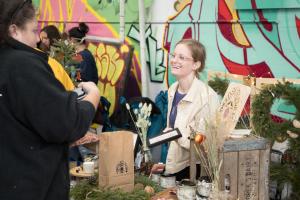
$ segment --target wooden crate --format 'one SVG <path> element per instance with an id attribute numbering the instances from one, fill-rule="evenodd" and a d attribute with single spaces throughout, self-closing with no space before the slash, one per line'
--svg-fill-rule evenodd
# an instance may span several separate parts
<path id="1" fill-rule="evenodd" d="M 270 143 L 265 139 L 251 136 L 246 138 L 236 139 L 230 139 L 226 140 L 224 144 L 223 149 L 220 155 L 223 162 L 221 169 L 220 178 L 221 189 L 224 190 L 225 177 L 229 175 L 230 189 L 230 193 L 234 199 L 247 200 L 265 200 L 269 199 L 268 191 L 269 179 L 269 172 L 270 150 Z"/>

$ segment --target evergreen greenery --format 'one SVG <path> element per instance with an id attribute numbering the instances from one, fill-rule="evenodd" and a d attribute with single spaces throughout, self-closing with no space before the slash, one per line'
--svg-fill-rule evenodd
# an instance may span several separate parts
<path id="1" fill-rule="evenodd" d="M 154 182 L 149 179 L 148 177 L 140 175 L 137 176 L 135 176 L 135 183 L 136 185 L 134 190 L 130 193 L 124 192 L 119 189 L 105 188 L 98 188 L 97 178 L 94 180 L 82 180 L 77 183 L 75 187 L 71 189 L 71 197 L 75 200 L 131 200 L 149 200 L 152 196 L 144 191 L 145 186 L 150 186 L 154 189 L 155 193 L 162 191 L 162 188 Z"/>
<path id="2" fill-rule="evenodd" d="M 82 61 L 82 57 L 78 54 L 77 55 L 75 45 L 67 40 L 63 40 L 61 39 L 59 40 L 55 40 L 54 44 L 50 47 L 50 56 L 56 60 L 63 66 L 65 70 L 72 80 L 73 82 L 75 81 L 75 77 L 76 71 L 75 65 L 81 62 Z"/>
<path id="3" fill-rule="evenodd" d="M 300 137 L 296 138 L 288 137 L 287 130 L 300 134 L 300 130 L 292 125 L 292 121 L 286 121 L 279 123 L 273 122 L 270 115 L 270 109 L 273 104 L 274 100 L 280 98 L 286 100 L 288 104 L 296 106 L 296 112 L 295 119 L 300 119 L 300 88 L 294 87 L 292 83 L 286 82 L 284 83 L 279 83 L 275 85 L 268 85 L 263 88 L 258 95 L 255 96 L 251 107 L 253 115 L 251 119 L 253 126 L 254 131 L 258 134 L 264 137 L 268 138 L 273 142 L 276 140 L 280 142 L 288 139 L 289 145 L 289 149 L 285 153 L 282 158 L 282 163 L 271 163 L 270 176 L 271 180 L 276 180 L 279 185 L 279 187 L 283 187 L 283 184 L 288 182 L 292 184 L 292 188 L 293 192 L 290 198 L 294 200 L 300 199 Z"/>
<path id="4" fill-rule="evenodd" d="M 223 97 L 224 96 L 229 84 L 229 80 L 227 79 L 222 79 L 217 76 L 215 77 L 211 80 L 208 81 L 208 85 L 221 96 Z"/>
<path id="5" fill-rule="evenodd" d="M 255 133 L 263 137 L 271 139 L 272 141 L 276 140 L 280 142 L 286 140 L 288 136 L 287 134 L 287 130 L 293 131 L 293 132 L 298 130 L 292 126 L 292 121 L 285 121 L 281 123 L 276 123 L 271 119 L 270 110 L 273 104 L 274 100 L 280 98 L 286 100 L 289 105 L 294 105 L 297 110 L 296 115 L 296 119 L 300 119 L 300 99 L 299 97 L 300 93 L 300 89 L 293 87 L 292 83 L 287 82 L 283 84 L 281 83 L 274 85 L 268 85 L 263 88 L 258 95 L 254 96 L 254 99 L 251 107 L 253 115 L 251 119 Z"/>

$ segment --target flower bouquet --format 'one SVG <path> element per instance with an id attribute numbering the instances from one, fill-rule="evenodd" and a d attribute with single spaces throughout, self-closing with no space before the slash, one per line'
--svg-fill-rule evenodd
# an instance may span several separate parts
<path id="1" fill-rule="evenodd" d="M 136 129 L 138 135 L 141 140 L 142 145 L 141 152 L 141 156 L 142 156 L 136 165 L 137 165 L 137 168 L 140 168 L 141 162 L 143 159 L 145 163 L 148 163 L 152 161 L 152 156 L 149 148 L 147 142 L 147 134 L 148 130 L 151 125 L 150 117 L 152 109 L 152 105 L 150 102 L 149 104 L 145 103 L 139 103 L 139 104 L 138 108 L 132 109 L 128 103 L 126 103 L 126 107 L 128 111 Z"/>

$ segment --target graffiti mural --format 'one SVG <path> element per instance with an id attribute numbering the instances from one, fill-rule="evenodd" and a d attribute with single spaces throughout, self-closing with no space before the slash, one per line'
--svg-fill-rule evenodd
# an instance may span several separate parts
<path id="1" fill-rule="evenodd" d="M 92 42 L 88 44 L 88 49 L 94 54 L 98 70 L 99 79 L 98 86 L 102 96 L 106 97 L 111 104 L 110 113 L 111 114 L 117 109 L 118 101 L 120 96 L 130 97 L 131 96 L 140 96 L 140 77 L 139 62 L 137 58 L 133 58 L 133 47 L 126 41 L 124 45 L 120 44 L 113 44 L 101 42 L 102 43 Z M 101 17 L 94 9 L 98 7 L 93 7 L 85 0 L 41 0 L 34 3 L 39 6 L 39 24 L 41 28 L 47 25 L 54 24 L 63 32 L 74 26 L 76 26 L 78 22 L 83 21 L 89 25 L 90 29 L 89 35 L 112 38 L 117 38 L 119 37 L 115 28 L 110 24 L 105 24 L 105 18 Z M 128 81 L 130 81 L 130 92 L 126 85 Z M 102 3 L 96 5 L 103 5 L 104 0 Z"/>
<path id="2" fill-rule="evenodd" d="M 195 1 L 196 0 L 186 3 L 184 8 L 169 20 L 166 29 L 164 47 L 169 51 L 173 51 L 176 43 L 183 38 L 194 38 L 202 42 L 206 47 L 208 52 L 207 69 L 211 69 L 219 71 L 227 71 L 234 74 L 247 75 L 258 77 L 280 77 L 299 78 L 300 74 L 300 58 L 299 37 L 299 27 L 300 3 L 295 1 L 292 3 L 284 1 L 277 1 L 276 5 L 271 1 L 252 0 L 247 2 L 240 0 L 219 0 L 211 1 L 205 0 Z M 174 82 L 174 77 L 168 74 L 168 83 Z M 185 21 L 190 23 L 179 23 Z M 288 8 L 295 8 L 289 10 Z"/>
<path id="3" fill-rule="evenodd" d="M 164 66 L 164 57 L 165 53 L 164 53 L 163 49 L 157 49 L 157 42 L 155 38 L 151 35 L 152 33 L 151 26 L 148 26 L 148 27 L 145 32 L 146 44 L 147 47 L 146 52 L 146 61 L 149 67 L 150 73 L 150 79 L 152 82 L 156 82 L 163 83 L 166 69 L 166 66 Z M 139 42 L 139 34 L 140 34 L 137 28 L 133 25 L 132 25 L 128 33 L 128 37 L 138 42 Z"/>
<path id="4" fill-rule="evenodd" d="M 110 109 L 110 114 L 117 109 L 117 101 L 119 101 L 120 97 L 125 95 L 124 93 L 127 86 L 128 78 L 130 72 L 130 68 L 132 57 L 133 49 L 131 46 L 124 44 L 95 43 L 89 42 L 88 48 L 91 52 L 95 52 L 94 55 L 98 69 L 99 80 L 98 87 L 99 87 L 101 96 L 106 97 L 111 104 Z"/>
<path id="5" fill-rule="evenodd" d="M 251 0 L 247 1 L 241 0 L 170 0 L 166 1 L 156 0 L 145 0 L 146 36 L 146 43 L 147 47 L 146 60 L 149 71 L 149 89 L 152 93 L 148 96 L 153 99 L 160 90 L 165 90 L 176 79 L 168 72 L 169 60 L 168 53 L 173 51 L 176 43 L 183 38 L 195 38 L 205 45 L 207 52 L 206 70 L 202 76 L 206 80 L 205 73 L 209 70 L 228 72 L 243 75 L 249 75 L 257 77 L 300 78 L 300 2 L 296 0 Z M 39 7 L 39 19 L 41 28 L 48 24 L 56 24 L 62 31 L 67 30 L 79 21 L 85 21 L 90 27 L 89 35 L 113 38 L 119 38 L 119 0 L 34 0 L 35 5 Z M 138 0 L 127 0 L 125 6 L 125 29 L 126 37 L 125 44 L 134 47 L 128 78 L 130 86 L 125 92 L 128 97 L 140 95 L 141 87 L 141 73 L 138 20 L 139 16 L 138 5 Z M 112 84 L 108 86 L 108 82 L 116 79 L 121 71 L 117 70 L 114 76 L 106 72 L 116 71 L 115 66 L 123 66 L 122 62 L 118 61 L 117 56 L 122 54 L 118 48 L 113 50 L 105 44 L 90 44 L 89 47 L 96 56 L 100 82 L 98 86 L 105 96 L 109 97 L 111 102 L 117 100 L 113 94 L 116 90 L 116 85 Z M 108 62 L 102 52 L 116 53 L 116 60 Z"/>

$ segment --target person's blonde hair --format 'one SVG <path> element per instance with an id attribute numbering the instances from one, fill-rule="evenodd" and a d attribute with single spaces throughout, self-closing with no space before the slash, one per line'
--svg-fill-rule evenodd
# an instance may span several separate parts
<path id="1" fill-rule="evenodd" d="M 176 46 L 179 44 L 183 44 L 187 46 L 190 49 L 194 62 L 198 62 L 198 60 L 201 64 L 201 65 L 196 71 L 196 73 L 197 77 L 199 73 L 204 69 L 205 65 L 206 55 L 206 51 L 204 45 L 202 44 L 198 41 L 194 39 L 181 39 L 176 45 Z"/>

